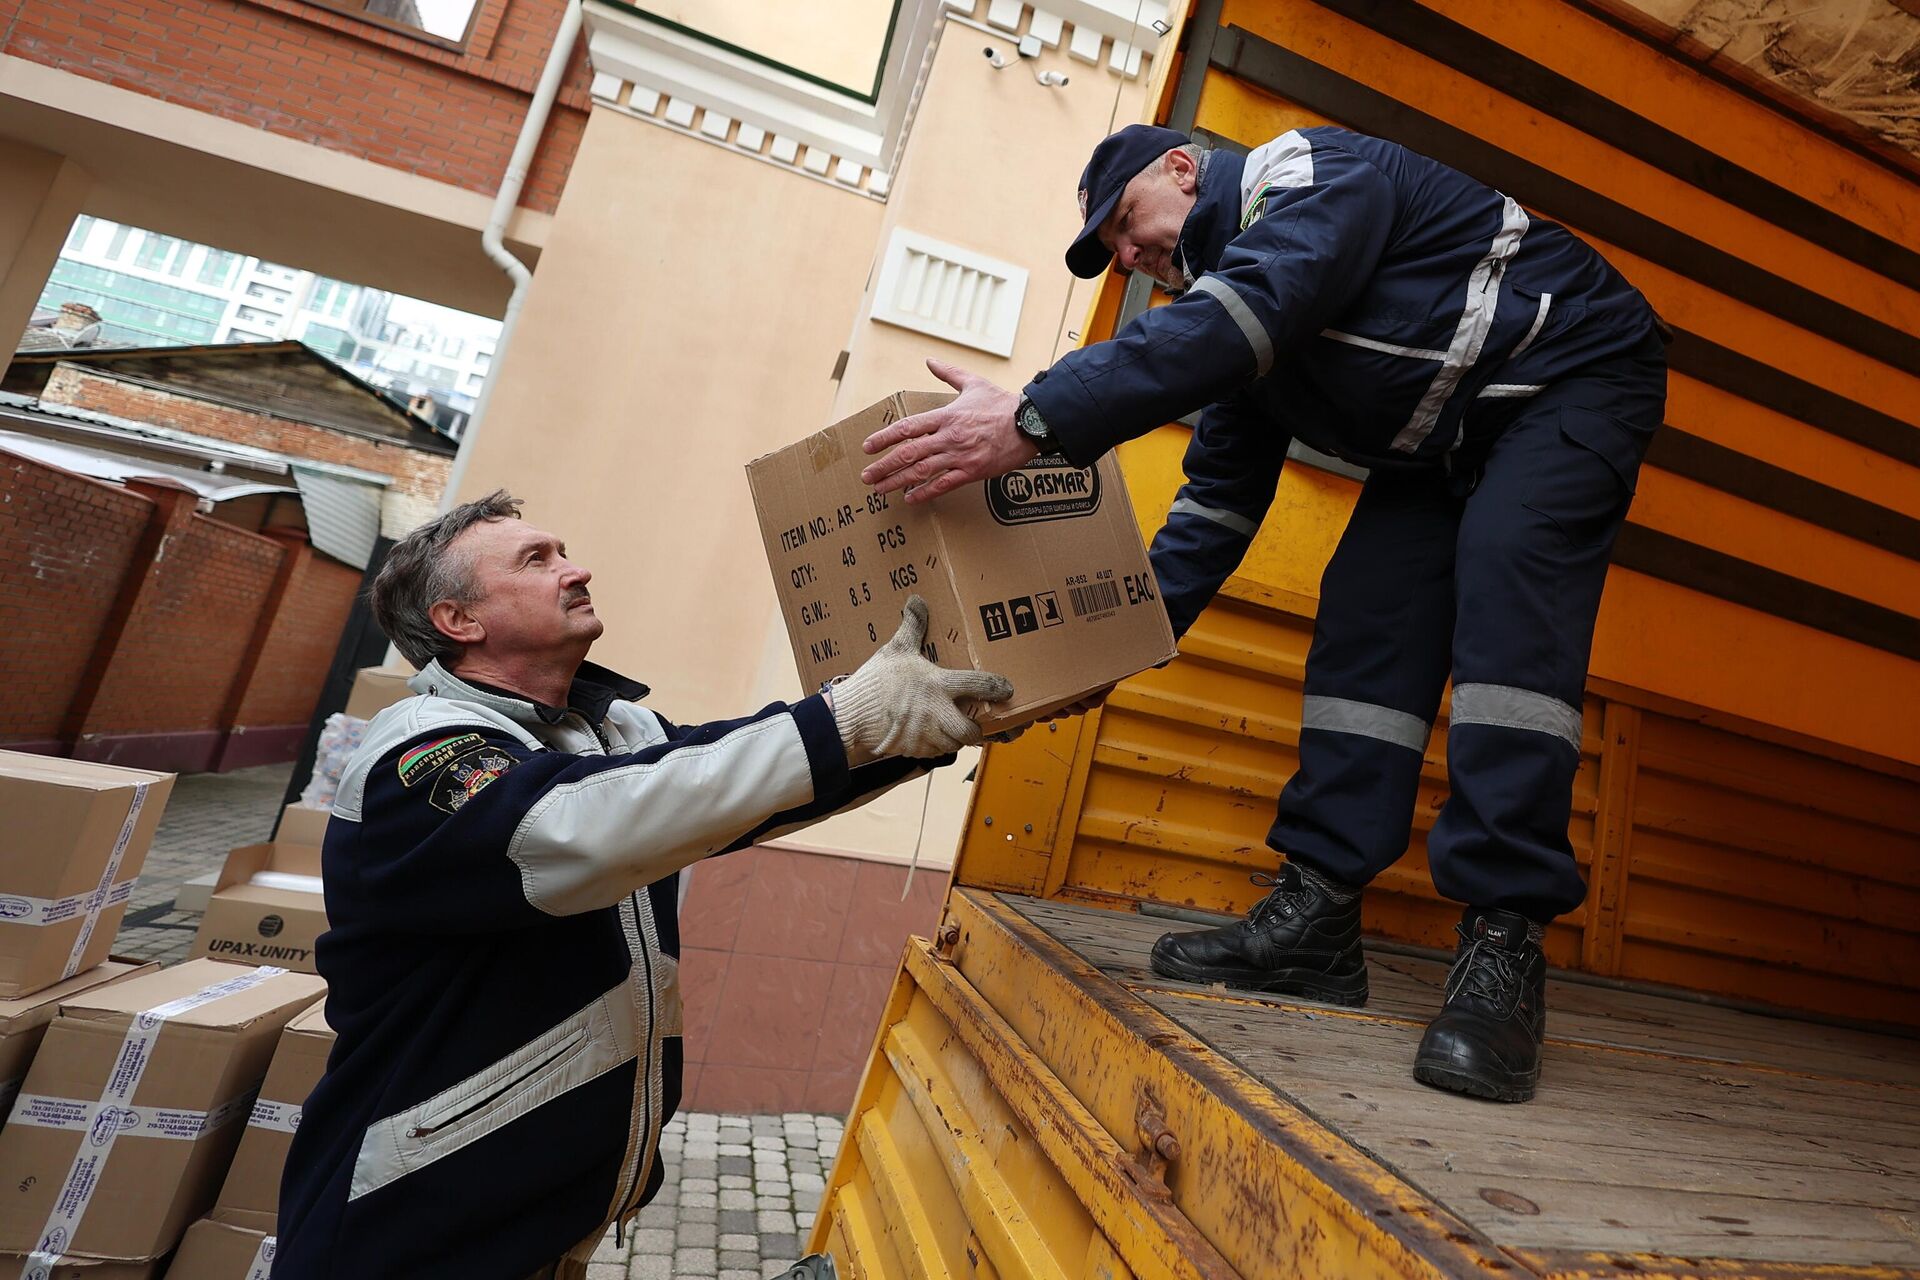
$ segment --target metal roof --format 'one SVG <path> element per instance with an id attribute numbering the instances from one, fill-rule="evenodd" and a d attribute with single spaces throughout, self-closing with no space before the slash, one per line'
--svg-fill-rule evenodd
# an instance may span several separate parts
<path id="1" fill-rule="evenodd" d="M 121 432 L 213 461 L 237 464 L 275 475 L 290 475 L 293 462 L 333 475 L 383 487 L 393 484 L 391 476 L 341 464 L 309 460 L 252 446 L 202 436 L 105 413 L 44 401 L 18 393 L 0 391 L 0 416 L 10 416 L 27 423 L 38 419 L 106 440 Z"/>
<path id="2" fill-rule="evenodd" d="M 297 494 L 299 490 L 292 486 L 241 480 L 205 470 L 117 454 L 95 446 L 58 441 L 0 429 L 0 449 L 90 477 L 123 484 L 128 479 L 161 478 L 181 484 L 214 503 L 265 493 Z"/>

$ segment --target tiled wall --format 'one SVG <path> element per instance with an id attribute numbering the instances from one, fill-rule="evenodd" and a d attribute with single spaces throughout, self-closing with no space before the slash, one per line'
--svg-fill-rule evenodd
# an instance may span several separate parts
<path id="1" fill-rule="evenodd" d="M 844 1114 L 848 1109 L 907 936 L 930 936 L 937 923 L 949 872 L 921 867 L 904 902 L 905 866 L 761 847 L 707 861 L 694 868 L 682 914 L 682 988 L 686 1006 L 686 1110 L 762 1113 L 805 1111 Z"/>

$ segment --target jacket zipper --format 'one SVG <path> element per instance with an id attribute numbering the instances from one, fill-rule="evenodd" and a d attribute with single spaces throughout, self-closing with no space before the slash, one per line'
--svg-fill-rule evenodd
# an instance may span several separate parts
<path id="1" fill-rule="evenodd" d="M 636 1061 L 636 1094 L 643 1105 L 637 1109 L 637 1122 L 630 1124 L 629 1143 L 634 1149 L 634 1161 L 624 1175 L 624 1184 L 614 1202 L 613 1220 L 618 1238 L 626 1218 L 633 1212 L 632 1204 L 644 1190 L 646 1172 L 650 1165 L 648 1157 L 649 1138 L 654 1125 L 651 1077 L 657 1038 L 654 1034 L 654 1020 L 658 1013 L 654 1005 L 651 955 L 639 925 L 640 907 L 637 890 L 620 907 L 620 920 L 630 954 L 642 966 L 646 989 L 644 1004 L 636 991 L 633 997 L 637 1012 L 644 1014 L 645 1039 Z M 576 716 L 589 728 L 604 753 L 612 754 L 612 744 L 600 727 L 576 712 Z"/>
<path id="2" fill-rule="evenodd" d="M 636 957 L 642 967 L 646 990 L 644 1006 L 638 992 L 634 993 L 636 1010 L 645 1014 L 643 1021 L 645 1039 L 636 1062 L 636 1093 L 642 1104 L 637 1110 L 628 1138 L 635 1157 L 625 1175 L 625 1182 L 614 1202 L 613 1219 L 617 1225 L 629 1214 L 632 1202 L 643 1191 L 647 1166 L 648 1131 L 653 1127 L 653 1100 L 651 1090 L 652 1058 L 655 1048 L 652 967 L 652 958 L 641 935 L 638 918 L 639 907 L 637 890 L 621 906 L 620 917 L 631 957 Z"/>

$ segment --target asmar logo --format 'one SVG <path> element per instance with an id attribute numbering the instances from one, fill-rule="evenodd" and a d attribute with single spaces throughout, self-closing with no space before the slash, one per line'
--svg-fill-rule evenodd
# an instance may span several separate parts
<path id="1" fill-rule="evenodd" d="M 1098 510 L 1101 498 L 1098 469 L 1075 467 L 1059 454 L 1045 454 L 1034 458 L 1020 468 L 984 483 L 990 513 L 1001 524 L 1012 525 L 1087 516 Z"/>
<path id="2" fill-rule="evenodd" d="M 23 918 L 33 913 L 33 905 L 29 901 L 16 897 L 0 897 L 0 920 L 11 920 Z"/>

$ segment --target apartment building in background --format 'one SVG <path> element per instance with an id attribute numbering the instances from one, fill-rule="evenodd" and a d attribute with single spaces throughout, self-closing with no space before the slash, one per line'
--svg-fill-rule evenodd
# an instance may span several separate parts
<path id="1" fill-rule="evenodd" d="M 367 380 L 402 397 L 431 396 L 458 410 L 469 410 L 482 389 L 498 341 L 499 321 L 84 214 L 77 218 L 41 294 L 37 314 L 49 317 L 71 302 L 87 305 L 101 318 L 92 345 L 126 347 L 297 340 Z"/>

